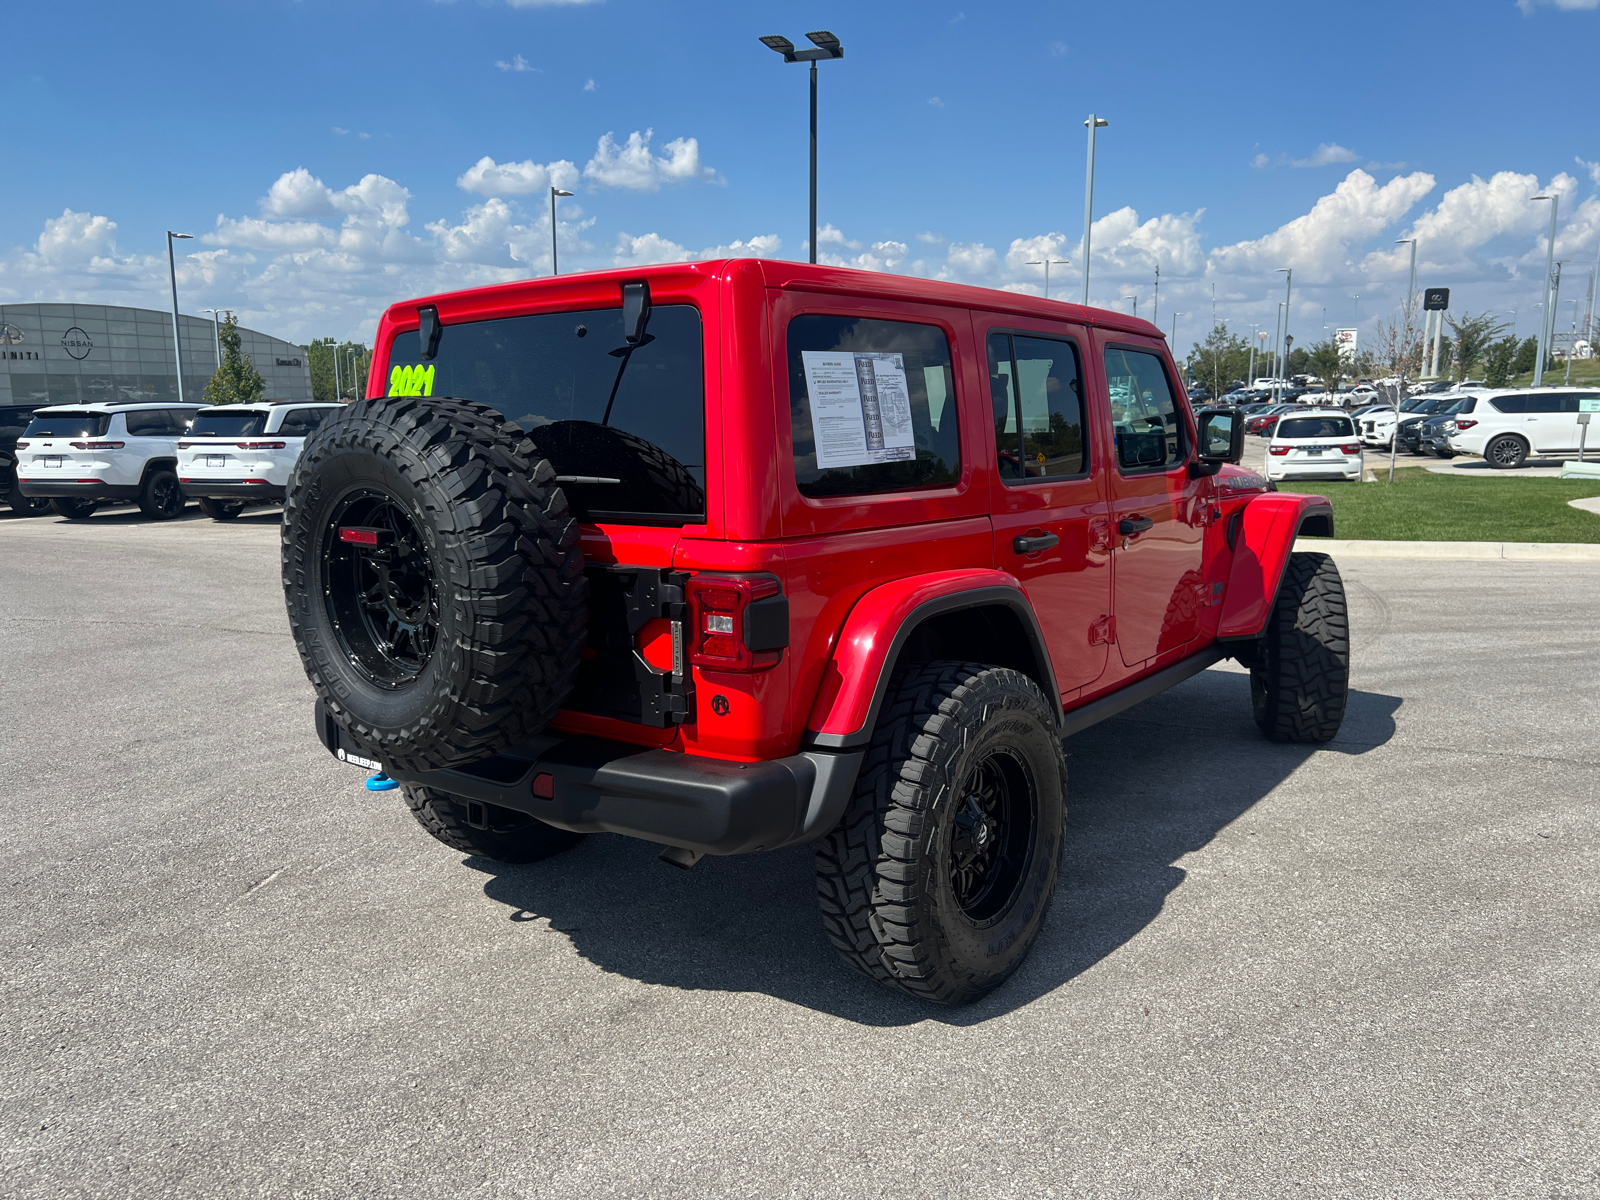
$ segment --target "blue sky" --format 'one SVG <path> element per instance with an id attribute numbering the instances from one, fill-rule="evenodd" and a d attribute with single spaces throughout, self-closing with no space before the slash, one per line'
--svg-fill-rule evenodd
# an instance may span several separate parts
<path id="1" fill-rule="evenodd" d="M 1425 283 L 1453 286 L 1457 309 L 1519 308 L 1519 330 L 1532 331 L 1549 206 L 1527 200 L 1540 187 L 1560 190 L 1564 297 L 1583 298 L 1600 239 L 1600 146 L 1588 59 L 1600 43 L 1600 0 L 1479 0 L 1345 5 L 944 3 L 521 3 L 504 0 L 230 0 L 195 3 L 34 5 L 7 14 L 8 71 L 0 86 L 9 169 L 0 197 L 0 301 L 66 299 L 163 304 L 165 228 L 197 233 L 179 266 L 184 310 L 232 305 L 250 325 L 281 336 L 370 335 L 384 305 L 411 294 L 549 272 L 546 188 L 552 179 L 578 193 L 560 214 L 563 271 L 732 252 L 805 257 L 806 74 L 759 45 L 757 35 L 831 28 L 846 44 L 846 59 L 823 64 L 821 210 L 824 257 L 861 266 L 1038 292 L 1040 256 L 1074 260 L 1051 275 L 1055 295 L 1076 296 L 1083 216 L 1084 116 L 1093 109 L 1112 121 L 1099 137 L 1093 301 L 1148 315 L 1153 267 L 1162 267 L 1162 327 L 1181 309 L 1180 346 L 1208 326 L 1213 284 L 1221 320 L 1272 324 L 1284 266 L 1296 268 L 1294 330 L 1303 344 L 1329 325 L 1377 323 L 1405 290 L 1405 269 L 1392 240 L 1417 232 Z"/>

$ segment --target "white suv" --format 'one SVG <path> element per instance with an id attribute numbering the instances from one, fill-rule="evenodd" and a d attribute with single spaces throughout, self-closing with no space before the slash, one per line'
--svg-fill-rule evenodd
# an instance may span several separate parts
<path id="1" fill-rule="evenodd" d="M 148 518 L 166 519 L 178 516 L 185 505 L 175 472 L 177 443 L 202 406 L 153 403 L 99 403 L 39 407 L 17 444 L 17 486 L 24 496 L 48 499 L 57 513 L 70 519 L 88 518 L 102 502 L 135 501 Z"/>
<path id="2" fill-rule="evenodd" d="M 271 503 L 283 501 L 289 476 L 299 456 L 306 438 L 338 404 L 285 403 L 265 402 L 256 404 L 217 406 L 201 410 L 186 437 L 177 443 L 178 473 L 183 496 L 197 499 L 203 511 L 216 520 L 232 520 L 249 503 Z"/>
<path id="3" fill-rule="evenodd" d="M 1328 478 L 1344 480 L 1361 480 L 1363 465 L 1362 448 L 1350 416 L 1341 410 L 1296 411 L 1280 417 L 1270 435 L 1265 462 L 1265 474 L 1269 480 Z"/>
<path id="4" fill-rule="evenodd" d="M 1600 410 L 1600 389 L 1574 387 L 1490 391 L 1466 399 L 1454 414 L 1455 431 L 1449 437 L 1449 447 L 1457 453 L 1481 456 L 1491 467 L 1503 469 L 1520 467 L 1531 456 L 1577 454 L 1580 440 L 1579 412 Z M 1600 422 L 1590 433 L 1600 439 Z"/>

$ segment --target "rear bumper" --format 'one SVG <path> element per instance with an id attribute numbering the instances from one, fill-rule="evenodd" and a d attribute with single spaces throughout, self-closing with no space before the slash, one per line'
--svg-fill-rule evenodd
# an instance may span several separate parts
<path id="1" fill-rule="evenodd" d="M 394 779 L 529 814 L 551 825 L 576 832 L 613 832 L 704 854 L 725 855 L 775 849 L 813 840 L 836 826 L 852 793 L 864 751 L 811 751 L 783 759 L 737 763 L 592 738 L 548 736 L 460 768 L 421 772 L 387 771 Z M 372 761 L 329 716 L 319 700 L 314 711 L 319 738 L 336 758 L 367 768 Z M 536 776 L 552 776 L 554 796 L 545 800 L 532 792 Z"/>
<path id="2" fill-rule="evenodd" d="M 286 486 L 264 482 L 247 482 L 242 480 L 208 479 L 201 477 L 180 477 L 180 489 L 185 498 L 196 499 L 201 498 L 231 500 L 282 501 L 286 496 Z"/>
<path id="3" fill-rule="evenodd" d="M 32 498 L 76 498 L 96 500 L 136 500 L 140 492 L 139 485 L 118 485 L 99 483 L 76 483 L 19 479 L 18 487 L 23 495 Z"/>

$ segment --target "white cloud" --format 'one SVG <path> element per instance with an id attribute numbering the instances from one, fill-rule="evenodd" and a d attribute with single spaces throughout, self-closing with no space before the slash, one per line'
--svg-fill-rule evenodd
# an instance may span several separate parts
<path id="1" fill-rule="evenodd" d="M 928 98 L 927 103 L 931 106 L 942 108 L 946 106 L 944 102 L 939 96 L 933 96 Z"/>
<path id="2" fill-rule="evenodd" d="M 689 251 L 686 247 L 652 232 L 638 237 L 624 233 L 619 234 L 612 254 L 612 266 L 627 267 L 670 262 L 702 261 L 738 257 L 775 258 L 783 243 L 778 235 L 757 235 L 746 241 L 736 240 L 728 244 L 705 248 L 697 253 Z"/>
<path id="3" fill-rule="evenodd" d="M 516 54 L 511 61 L 497 60 L 494 65 L 503 72 L 530 73 L 542 73 L 542 69 L 534 67 L 520 54 Z"/>
<path id="4" fill-rule="evenodd" d="M 456 185 L 463 190 L 489 196 L 513 196 L 546 192 L 550 186 L 570 190 L 577 186 L 580 176 L 575 164 L 567 159 L 541 164 L 529 160 L 513 163 L 497 163 L 491 156 L 484 156 L 456 180 Z"/>
<path id="5" fill-rule="evenodd" d="M 1292 160 L 1291 165 L 1298 168 L 1315 167 L 1356 161 L 1360 156 L 1355 152 L 1336 143 L 1321 143 L 1311 155 L 1303 159 Z"/>
<path id="6" fill-rule="evenodd" d="M 1536 8 L 1543 6 L 1553 7 L 1565 11 L 1576 11 L 1593 10 L 1600 7 L 1600 0 L 1517 0 L 1517 6 L 1526 15 L 1531 16 Z"/>
<path id="7" fill-rule="evenodd" d="M 678 138 L 662 146 L 665 156 L 652 154 L 650 147 L 653 130 L 647 128 L 642 134 L 636 130 L 630 134 L 626 144 L 619 147 L 610 131 L 600 138 L 595 154 L 582 170 L 584 178 L 599 187 L 613 187 L 639 191 L 658 191 L 663 184 L 699 179 L 718 181 L 717 173 L 701 162 L 698 141 L 694 138 Z"/>
<path id="8" fill-rule="evenodd" d="M 1049 54 L 1053 57 L 1061 57 L 1065 56 L 1069 53 L 1070 49 L 1069 45 L 1063 41 L 1058 40 L 1050 42 L 1047 48 Z"/>
<path id="9" fill-rule="evenodd" d="M 596 81 L 591 78 L 586 81 L 582 90 L 589 92 L 593 92 L 597 90 Z"/>
<path id="10" fill-rule="evenodd" d="M 599 0 L 505 0 L 509 6 L 515 8 L 568 7 L 579 7 L 601 2 Z"/>
<path id="11" fill-rule="evenodd" d="M 1268 155 L 1263 152 L 1258 152 L 1252 159 L 1250 165 L 1255 169 L 1259 170 L 1264 169 L 1271 164 L 1271 160 Z"/>
<path id="12" fill-rule="evenodd" d="M 278 221 L 249 217 L 231 220 L 219 213 L 214 231 L 204 236 L 202 240 L 211 244 L 275 251 L 300 251 L 338 245 L 337 232 L 315 221 Z"/>
<path id="13" fill-rule="evenodd" d="M 268 217 L 301 217 L 327 215 L 334 211 L 331 189 L 302 167 L 285 173 L 276 180 L 261 203 L 261 212 Z"/>
<path id="14" fill-rule="evenodd" d="M 46 220 L 44 229 L 36 243 L 36 253 L 49 263 L 83 265 L 99 260 L 108 261 L 115 256 L 117 224 L 105 217 L 65 209 L 61 217 Z"/>
<path id="15" fill-rule="evenodd" d="M 1592 162 L 1585 160 L 1580 157 L 1575 156 L 1575 161 L 1587 170 L 1590 176 L 1591 180 L 1596 186 L 1600 186 L 1600 161 Z"/>

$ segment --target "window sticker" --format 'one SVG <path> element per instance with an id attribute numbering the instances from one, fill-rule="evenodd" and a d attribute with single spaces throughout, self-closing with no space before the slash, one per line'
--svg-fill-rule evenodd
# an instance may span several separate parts
<path id="1" fill-rule="evenodd" d="M 850 353 L 802 351 L 814 429 L 817 466 L 822 469 L 849 467 L 916 458 L 909 390 L 901 353 Z"/>

